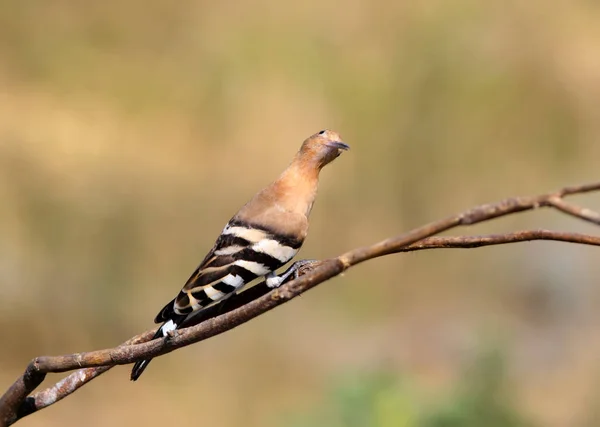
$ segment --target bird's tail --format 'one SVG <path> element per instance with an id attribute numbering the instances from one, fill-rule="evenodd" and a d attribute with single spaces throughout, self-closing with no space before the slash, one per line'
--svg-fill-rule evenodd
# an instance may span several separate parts
<path id="1" fill-rule="evenodd" d="M 157 338 L 164 337 L 170 331 L 177 329 L 179 325 L 173 320 L 168 320 L 159 328 L 152 338 L 152 340 Z M 152 359 L 146 359 L 148 360 L 137 361 L 134 365 L 131 372 L 130 379 L 135 382 L 142 374 Z"/>

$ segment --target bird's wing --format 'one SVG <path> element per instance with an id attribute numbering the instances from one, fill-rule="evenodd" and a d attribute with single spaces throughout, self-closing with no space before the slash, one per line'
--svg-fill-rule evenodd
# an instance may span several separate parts
<path id="1" fill-rule="evenodd" d="M 302 242 L 281 236 L 269 231 L 264 227 L 260 228 L 237 221 L 232 220 L 226 226 L 213 247 L 202 262 L 189 278 L 177 297 L 162 310 L 155 319 L 157 323 L 170 319 L 173 312 L 178 315 L 185 315 L 198 310 L 222 299 L 229 294 L 236 291 L 256 278 L 266 275 L 282 266 L 295 256 Z"/>

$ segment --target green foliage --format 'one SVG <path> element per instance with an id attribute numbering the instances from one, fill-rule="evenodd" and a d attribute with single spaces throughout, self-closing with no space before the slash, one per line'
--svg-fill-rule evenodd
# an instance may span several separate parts
<path id="1" fill-rule="evenodd" d="M 477 427 L 481 426 L 496 427 L 523 427 L 530 426 L 519 413 L 508 395 L 505 387 L 504 364 L 500 354 L 496 352 L 482 354 L 472 370 L 465 371 L 461 382 L 463 385 L 462 389 L 456 390 L 448 401 L 441 406 L 433 408 L 424 418 L 419 427 Z"/>
<path id="2" fill-rule="evenodd" d="M 496 427 L 524 427 L 531 426 L 520 413 L 506 392 L 503 360 L 497 352 L 490 352 L 482 355 L 469 370 L 465 371 L 458 387 L 447 394 L 440 402 L 427 399 L 424 392 L 406 380 L 394 373 L 381 371 L 368 374 L 354 375 L 340 379 L 313 414 L 298 416 L 286 425 L 290 427 L 475 427 L 483 426 Z"/>
<path id="3" fill-rule="evenodd" d="M 316 426 L 321 427 L 353 427 L 376 426 L 381 427 L 416 426 L 415 421 L 418 415 L 416 403 L 407 389 L 399 380 L 389 373 L 380 372 L 363 375 L 353 375 L 340 379 L 338 383 L 331 391 L 322 408 L 318 408 L 314 414 L 300 416 L 289 424 L 292 427 Z"/>

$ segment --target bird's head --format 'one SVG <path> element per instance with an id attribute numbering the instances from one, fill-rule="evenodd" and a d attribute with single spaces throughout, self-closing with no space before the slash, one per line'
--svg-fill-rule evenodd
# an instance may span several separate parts
<path id="1" fill-rule="evenodd" d="M 323 130 L 306 139 L 302 145 L 299 153 L 302 158 L 307 161 L 314 162 L 320 168 L 321 168 L 329 163 L 339 156 L 342 152 L 350 149 L 349 145 L 345 144 L 338 133 L 330 130 Z"/>

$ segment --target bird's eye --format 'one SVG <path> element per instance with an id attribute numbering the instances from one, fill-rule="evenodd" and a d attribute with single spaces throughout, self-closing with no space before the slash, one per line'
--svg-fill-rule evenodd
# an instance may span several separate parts
<path id="1" fill-rule="evenodd" d="M 326 131 L 327 130 L 323 130 L 319 132 L 318 135 L 324 135 Z"/>

